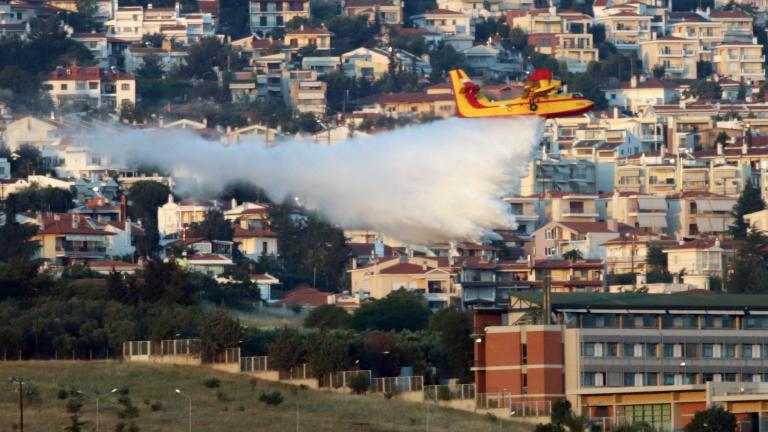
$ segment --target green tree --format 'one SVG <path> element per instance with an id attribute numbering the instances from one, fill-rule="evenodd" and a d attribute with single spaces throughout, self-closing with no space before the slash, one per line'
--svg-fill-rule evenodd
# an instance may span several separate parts
<path id="1" fill-rule="evenodd" d="M 331 329 L 337 329 L 348 328 L 351 316 L 346 310 L 335 305 L 329 305 L 321 305 L 311 310 L 305 319 L 304 326 L 308 328 Z"/>
<path id="2" fill-rule="evenodd" d="M 155 33 L 153 34 L 143 34 L 141 41 L 141 45 L 148 47 L 161 48 L 165 39 L 164 35 L 160 33 Z"/>
<path id="3" fill-rule="evenodd" d="M 654 66 L 652 70 L 652 74 L 656 79 L 660 79 L 664 78 L 665 74 L 665 69 L 664 65 L 658 64 Z"/>
<path id="4" fill-rule="evenodd" d="M 218 68 L 222 70 L 227 66 L 228 49 L 217 37 L 205 37 L 195 44 L 189 47 L 186 64 L 181 70 L 183 76 L 193 78 L 208 80 L 215 80 L 217 76 L 214 69 Z"/>
<path id="5" fill-rule="evenodd" d="M 703 431 L 714 432 L 732 432 L 736 431 L 737 424 L 735 415 L 721 407 L 713 406 L 704 410 L 696 412 L 692 420 L 685 427 L 685 432 L 699 432 Z"/>
<path id="6" fill-rule="evenodd" d="M 280 332 L 273 343 L 269 346 L 268 353 L 272 367 L 282 372 L 286 372 L 302 364 L 306 357 L 307 353 L 306 344 L 298 330 L 292 328 L 284 327 Z"/>
<path id="7" fill-rule="evenodd" d="M 226 184 L 220 193 L 219 198 L 225 201 L 230 201 L 234 199 L 240 204 L 245 202 L 268 203 L 270 202 L 265 191 L 259 187 L 247 180 L 236 180 Z"/>
<path id="8" fill-rule="evenodd" d="M 580 250 L 576 249 L 572 249 L 562 254 L 562 258 L 566 260 L 569 260 L 573 262 L 583 259 L 583 256 Z"/>
<path id="9" fill-rule="evenodd" d="M 729 138 L 728 134 L 726 132 L 722 131 L 720 132 L 719 132 L 716 138 L 716 143 L 718 143 L 724 145 L 728 142 Z"/>
<path id="10" fill-rule="evenodd" d="M 66 405 L 66 410 L 70 415 L 70 424 L 62 429 L 66 432 L 81 432 L 85 423 L 80 420 L 80 411 L 83 405 L 82 397 L 79 393 L 71 392 Z"/>
<path id="11" fill-rule="evenodd" d="M 335 35 L 332 53 L 337 55 L 362 47 L 373 47 L 376 43 L 376 37 L 378 30 L 375 25 L 371 25 L 368 20 L 367 16 L 362 15 L 357 17 L 337 16 L 329 19 L 326 24 L 327 29 Z"/>
<path id="12" fill-rule="evenodd" d="M 6 202 L 6 207 L 9 214 L 30 211 L 40 211 L 61 213 L 70 210 L 74 205 L 73 199 L 74 197 L 73 193 L 69 190 L 48 186 L 41 189 L 36 184 L 8 195 Z"/>
<path id="13" fill-rule="evenodd" d="M 134 220 L 143 220 L 144 235 L 139 239 L 138 250 L 139 255 L 152 255 L 158 250 L 159 234 L 157 226 L 157 209 L 168 201 L 171 192 L 167 185 L 153 181 L 140 181 L 133 185 L 128 192 L 129 207 L 129 213 Z"/>
<path id="14" fill-rule="evenodd" d="M 222 212 L 213 210 L 207 212 L 202 222 L 192 223 L 189 228 L 190 230 L 190 235 L 194 237 L 202 237 L 211 240 L 218 240 L 231 241 L 234 233 L 234 229 L 232 223 L 226 220 Z"/>
<path id="15" fill-rule="evenodd" d="M 472 328 L 472 318 L 471 313 L 451 307 L 442 309 L 430 317 L 429 330 L 439 334 L 441 347 L 447 358 L 446 362 L 449 376 L 459 378 L 465 382 L 471 381 L 471 369 L 473 358 L 473 340 L 471 336 Z"/>
<path id="16" fill-rule="evenodd" d="M 744 215 L 758 211 L 763 210 L 766 206 L 759 189 L 752 185 L 751 181 L 747 181 L 744 188 L 732 210 L 732 214 L 735 219 L 733 223 L 730 227 L 730 232 L 733 237 L 737 239 L 742 239 L 746 237 L 749 228 L 747 223 L 744 219 Z"/>
<path id="17" fill-rule="evenodd" d="M 13 177 L 25 178 L 31 175 L 44 175 L 51 172 L 47 167 L 41 151 L 35 146 L 28 144 L 23 144 L 14 152 L 14 156 L 11 160 L 11 173 Z"/>
<path id="18" fill-rule="evenodd" d="M 701 100 L 719 100 L 721 97 L 722 89 L 719 83 L 717 82 L 704 79 L 700 79 L 691 83 L 688 89 L 683 93 L 687 97 L 694 97 Z"/>
<path id="19" fill-rule="evenodd" d="M 442 82 L 447 75 L 448 71 L 465 67 L 465 60 L 464 55 L 456 51 L 453 46 L 449 44 L 442 43 L 440 45 L 430 58 L 430 63 L 432 68 L 431 79 L 434 83 Z"/>
<path id="20" fill-rule="evenodd" d="M 39 242 L 32 240 L 38 229 L 36 225 L 28 224 L 19 224 L 13 219 L 14 215 L 9 214 L 5 224 L 0 225 L 0 255 L 0 262 L 21 261 L 21 262 L 30 261 L 34 256 L 39 248 Z"/>
<path id="21" fill-rule="evenodd" d="M 353 327 L 359 330 L 374 330 L 399 331 L 407 329 L 412 330 L 421 330 L 427 327 L 430 312 L 423 297 L 415 291 L 408 291 L 404 287 L 392 292 L 384 298 L 375 300 L 362 306 L 354 312 L 352 321 Z"/>
<path id="22" fill-rule="evenodd" d="M 211 361 L 219 351 L 229 348 L 237 348 L 243 336 L 243 329 L 239 320 L 232 317 L 224 311 L 215 311 L 206 315 L 203 321 L 201 331 L 201 343 L 202 357 L 204 361 Z"/>
<path id="23" fill-rule="evenodd" d="M 522 52 L 528 44 L 528 37 L 526 33 L 519 27 L 513 27 L 510 32 L 508 40 L 512 47 Z"/>
<path id="24" fill-rule="evenodd" d="M 740 293 L 763 294 L 768 293 L 768 260 L 762 251 L 768 242 L 765 236 L 758 231 L 754 231 L 747 234 L 746 242 L 738 251 L 735 256 L 731 265 L 732 271 L 729 275 L 727 283 L 728 293 Z"/>
<path id="25" fill-rule="evenodd" d="M 324 330 L 315 335 L 310 345 L 310 349 L 308 352 L 307 359 L 312 368 L 314 376 L 320 380 L 321 384 L 325 384 L 326 379 L 330 373 L 348 369 L 350 365 L 349 358 L 349 347 L 345 337 L 339 334 L 331 334 Z"/>
<path id="26" fill-rule="evenodd" d="M 646 246 L 647 251 L 646 254 L 646 263 L 651 269 L 658 270 L 666 270 L 667 268 L 668 258 L 666 253 L 664 253 L 662 248 L 659 244 L 649 243 Z"/>
<path id="27" fill-rule="evenodd" d="M 148 79 L 160 79 L 164 75 L 164 71 L 162 65 L 162 61 L 160 57 L 154 54 L 149 54 L 151 55 L 144 56 L 142 65 L 138 69 L 136 72 L 137 78 L 145 80 Z"/>

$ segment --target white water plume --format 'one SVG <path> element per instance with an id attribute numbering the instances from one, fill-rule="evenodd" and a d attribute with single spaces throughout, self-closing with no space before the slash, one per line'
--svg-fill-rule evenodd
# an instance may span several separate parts
<path id="1" fill-rule="evenodd" d="M 227 146 L 202 139 L 190 132 L 181 130 L 154 132 L 131 131 L 83 136 L 82 141 L 121 166 L 141 162 L 157 164 L 169 170 L 174 176 L 193 177 L 207 187 L 220 187 L 233 180 L 246 179 L 263 188 L 273 201 L 281 202 L 287 197 L 299 197 L 302 203 L 317 210 L 330 221 L 343 227 L 371 229 L 412 245 L 457 240 L 477 240 L 490 234 L 493 228 L 514 228 L 514 219 L 501 197 L 506 194 L 525 172 L 526 163 L 539 138 L 541 121 L 532 117 L 509 120 L 487 120 L 449 119 L 349 140 L 333 146 L 323 146 L 313 143 L 289 141 L 272 148 L 246 141 Z"/>

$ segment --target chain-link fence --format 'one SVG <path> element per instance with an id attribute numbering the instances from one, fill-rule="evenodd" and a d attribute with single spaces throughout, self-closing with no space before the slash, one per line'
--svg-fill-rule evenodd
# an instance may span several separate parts
<path id="1" fill-rule="evenodd" d="M 423 376 L 407 376 L 403 377 L 390 377 L 374 378 L 371 387 L 374 392 L 394 394 L 408 392 L 419 392 L 424 391 Z"/>

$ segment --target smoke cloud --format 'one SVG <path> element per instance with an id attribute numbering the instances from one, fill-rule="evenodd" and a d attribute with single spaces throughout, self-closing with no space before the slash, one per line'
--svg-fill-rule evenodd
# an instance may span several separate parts
<path id="1" fill-rule="evenodd" d="M 204 140 L 190 132 L 180 130 L 156 132 L 130 131 L 80 137 L 94 151 L 106 155 L 115 163 L 128 166 L 140 162 L 157 164 L 168 169 L 174 176 L 195 178 L 205 186 L 220 187 L 233 180 L 247 179 L 264 189 L 276 203 L 295 196 L 306 206 L 317 209 L 327 220 L 347 228 L 366 228 L 413 245 L 458 240 L 478 240 L 492 234 L 492 228 L 515 228 L 514 219 L 501 197 L 510 192 L 525 170 L 526 162 L 540 135 L 541 120 L 532 118 L 509 120 L 478 120 L 450 119 L 353 139 L 329 147 L 294 140 L 269 149 L 248 141 L 228 146 Z"/>

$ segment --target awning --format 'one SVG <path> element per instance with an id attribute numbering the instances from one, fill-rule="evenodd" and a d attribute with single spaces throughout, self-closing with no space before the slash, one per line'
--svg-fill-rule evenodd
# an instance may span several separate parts
<path id="1" fill-rule="evenodd" d="M 665 310 L 657 310 L 647 309 L 649 310 L 643 309 L 631 309 L 627 311 L 632 314 L 641 314 L 645 313 L 650 314 L 665 314 L 668 312 Z"/>
<path id="2" fill-rule="evenodd" d="M 708 310 L 707 313 L 709 315 L 744 315 L 744 311 L 742 310 Z"/>
<path id="3" fill-rule="evenodd" d="M 667 228 L 666 214 L 638 214 L 638 224 L 640 227 L 661 228 Z"/>
<path id="4" fill-rule="evenodd" d="M 720 217 L 702 216 L 698 216 L 696 219 L 698 230 L 701 232 L 723 232 L 729 229 L 729 227 L 733 221 L 733 218 L 726 216 Z"/>
<path id="5" fill-rule="evenodd" d="M 619 168 L 618 171 L 618 176 L 628 176 L 639 177 L 640 175 L 640 169 L 636 168 L 629 168 L 623 169 Z"/>
<path id="6" fill-rule="evenodd" d="M 88 241 L 103 240 L 104 235 L 96 234 L 91 235 L 73 234 L 67 234 L 65 237 L 67 241 Z"/>
<path id="7" fill-rule="evenodd" d="M 737 201 L 729 199 L 697 199 L 696 203 L 698 210 L 703 211 L 717 211 L 730 212 Z"/>
<path id="8" fill-rule="evenodd" d="M 639 209 L 644 210 L 662 210 L 666 211 L 667 209 L 666 199 L 662 197 L 638 197 L 637 200 Z"/>
<path id="9" fill-rule="evenodd" d="M 670 315 L 671 314 L 692 314 L 701 315 L 706 314 L 706 311 L 702 310 L 669 310 Z"/>
<path id="10" fill-rule="evenodd" d="M 684 172 L 684 180 L 687 181 L 706 181 L 706 172 Z"/>

